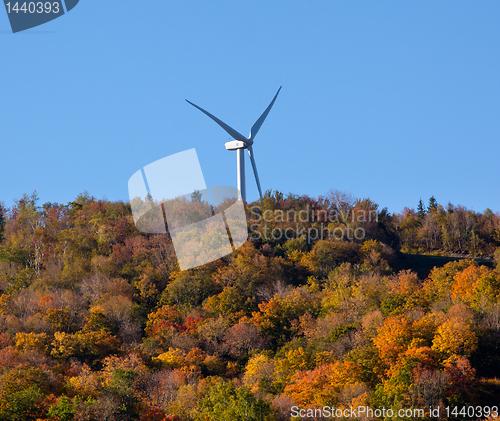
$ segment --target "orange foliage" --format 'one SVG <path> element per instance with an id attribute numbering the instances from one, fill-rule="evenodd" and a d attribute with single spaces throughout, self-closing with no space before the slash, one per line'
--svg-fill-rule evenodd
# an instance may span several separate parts
<path id="1" fill-rule="evenodd" d="M 361 370 L 359 366 L 353 362 L 348 361 L 342 362 L 338 361 L 333 363 L 320 366 L 313 370 L 296 372 L 292 377 L 289 384 L 285 388 L 284 393 L 292 398 L 301 407 L 331 405 L 336 403 L 339 395 L 343 388 L 348 385 L 352 385 L 361 383 Z"/>
<path id="2" fill-rule="evenodd" d="M 387 318 L 386 319 L 382 327 L 378 331 L 378 335 L 373 339 L 374 345 L 378 348 L 381 358 L 385 360 L 395 360 L 399 354 L 406 350 L 412 338 L 412 324 L 409 320 L 402 316 L 392 316 Z"/>

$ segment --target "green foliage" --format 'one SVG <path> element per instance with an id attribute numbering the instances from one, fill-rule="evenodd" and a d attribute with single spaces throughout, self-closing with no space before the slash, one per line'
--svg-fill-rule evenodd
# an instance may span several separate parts
<path id="1" fill-rule="evenodd" d="M 217 293 L 221 292 L 221 289 L 207 273 L 203 271 L 184 271 L 175 275 L 173 280 L 169 284 L 162 294 L 160 301 L 163 304 L 176 304 L 180 306 L 190 308 L 201 305 L 204 300 Z"/>
<path id="2" fill-rule="evenodd" d="M 256 398 L 246 387 L 236 387 L 230 382 L 215 379 L 209 386 L 199 404 L 194 419 L 198 421 L 216 421 L 220 420 L 249 421 L 274 420 L 275 418 L 269 403 L 261 399 Z"/>
<path id="3" fill-rule="evenodd" d="M 85 332 L 98 332 L 104 330 L 111 334 L 116 333 L 116 327 L 112 320 L 109 319 L 104 313 L 102 307 L 95 307 L 91 309 L 90 314 L 85 325 L 82 330 Z"/>
<path id="4" fill-rule="evenodd" d="M 138 373 L 132 369 L 126 369 L 118 368 L 113 371 L 111 380 L 104 390 L 104 391 L 112 394 L 116 398 L 120 412 L 126 414 L 137 412 L 135 407 L 138 403 L 138 400 L 134 392 L 133 385 L 134 387 L 134 382 L 138 375 Z"/>
<path id="5" fill-rule="evenodd" d="M 0 419 L 12 421 L 34 421 L 40 418 L 43 412 L 41 406 L 42 400 L 44 399 L 44 395 L 38 387 L 34 386 L 31 386 L 24 389 L 11 393 L 6 399 L 6 403 L 0 411 Z"/>
<path id="6" fill-rule="evenodd" d="M 406 302 L 406 297 L 402 295 L 394 294 L 396 295 L 389 296 L 383 301 L 381 305 L 381 310 L 385 316 L 398 315 L 403 313 Z"/>
<path id="7" fill-rule="evenodd" d="M 47 415 L 51 418 L 57 419 L 59 421 L 69 421 L 73 420 L 74 415 L 75 411 L 74 405 L 70 398 L 63 395 L 58 399 L 56 404 L 52 405 L 49 409 Z"/>
<path id="8" fill-rule="evenodd" d="M 330 342 L 335 342 L 347 333 L 354 331 L 357 329 L 357 324 L 351 324 L 349 325 L 343 325 L 335 327 L 330 333 L 329 338 Z"/>

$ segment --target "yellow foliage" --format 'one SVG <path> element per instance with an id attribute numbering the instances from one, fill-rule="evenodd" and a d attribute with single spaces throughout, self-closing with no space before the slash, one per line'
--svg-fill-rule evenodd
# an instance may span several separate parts
<path id="1" fill-rule="evenodd" d="M 185 362 L 185 358 L 186 356 L 185 352 L 180 349 L 170 347 L 168 351 L 159 355 L 158 357 L 153 357 L 153 361 L 159 363 L 163 366 L 167 368 L 179 368 L 183 366 Z"/>
<path id="2" fill-rule="evenodd" d="M 92 372 L 90 368 L 85 364 L 78 376 L 70 377 L 68 380 L 68 385 L 72 390 L 73 394 L 78 395 L 85 398 L 90 397 L 95 397 L 99 394 L 99 390 L 103 384 L 103 382 L 100 373 Z"/>
<path id="3" fill-rule="evenodd" d="M 27 333 L 20 332 L 16 334 L 14 340 L 16 348 L 20 351 L 35 349 L 42 353 L 46 353 L 48 349 L 48 341 L 47 334 L 43 333 L 37 334 L 33 332 Z"/>
<path id="4" fill-rule="evenodd" d="M 468 356 L 476 349 L 478 340 L 476 335 L 468 323 L 461 319 L 453 318 L 446 321 L 438 327 L 437 331 L 432 344 L 432 349 L 446 356 L 457 355 L 463 355 Z"/>
<path id="5" fill-rule="evenodd" d="M 299 370 L 307 370 L 310 366 L 309 362 L 309 358 L 306 352 L 301 347 L 296 350 L 291 350 L 286 353 L 285 358 L 278 359 L 275 363 L 276 382 L 279 386 L 283 386 L 287 384 L 292 375 Z"/>
<path id="6" fill-rule="evenodd" d="M 259 354 L 252 357 L 247 364 L 243 378 L 244 385 L 250 388 L 253 393 L 255 393 L 260 390 L 264 390 L 274 382 L 275 378 L 275 362 L 265 355 Z"/>
<path id="7" fill-rule="evenodd" d="M 335 362 L 338 358 L 333 351 L 324 351 L 320 352 L 317 352 L 314 356 L 313 367 L 317 367 L 321 365 L 327 364 Z"/>
<path id="8" fill-rule="evenodd" d="M 56 358 L 67 358 L 75 353 L 75 351 L 78 347 L 78 342 L 74 335 L 63 332 L 54 332 L 54 339 L 52 343 L 52 348 L 51 355 Z"/>
<path id="9" fill-rule="evenodd" d="M 146 366 L 139 356 L 134 352 L 122 357 L 114 355 L 107 357 L 103 360 L 103 367 L 101 371 L 104 378 L 111 379 L 114 371 L 118 369 L 125 370 L 132 370 L 140 374 L 144 374 L 148 372 L 148 370 Z"/>
<path id="10" fill-rule="evenodd" d="M 429 344 L 429 346 L 435 334 L 437 326 L 436 316 L 431 313 L 426 315 L 420 319 L 413 322 L 412 328 L 414 337 L 425 340 Z"/>
<path id="11" fill-rule="evenodd" d="M 12 296 L 7 294 L 2 294 L 0 297 L 0 314 L 3 316 L 7 316 L 11 313 L 12 301 Z"/>

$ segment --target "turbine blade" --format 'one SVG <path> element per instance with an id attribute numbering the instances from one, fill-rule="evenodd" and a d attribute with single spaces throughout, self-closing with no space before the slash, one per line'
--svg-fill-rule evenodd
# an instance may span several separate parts
<path id="1" fill-rule="evenodd" d="M 250 133 L 249 140 L 253 140 L 257 134 L 270 111 L 281 89 L 281 86 L 270 104 L 264 112 L 255 123 L 252 127 Z"/>
<path id="2" fill-rule="evenodd" d="M 257 185 L 260 197 L 261 198 L 262 198 L 262 194 L 260 182 L 258 175 L 257 169 L 254 157 L 252 145 L 249 145 L 248 147 L 248 151 L 253 169 Z"/>
<path id="3" fill-rule="evenodd" d="M 186 99 L 187 102 L 195 107 L 211 118 L 213 120 L 220 126 L 231 136 L 236 140 L 242 141 L 246 143 L 248 142 L 248 139 L 246 138 L 238 132 L 226 124 L 210 113 L 195 104 L 191 102 Z"/>

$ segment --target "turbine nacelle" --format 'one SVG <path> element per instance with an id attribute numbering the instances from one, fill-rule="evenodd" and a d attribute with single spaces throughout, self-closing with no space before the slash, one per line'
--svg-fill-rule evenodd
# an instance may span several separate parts
<path id="1" fill-rule="evenodd" d="M 231 150 L 246 149 L 248 146 L 249 145 L 245 142 L 234 140 L 233 141 L 227 142 L 225 143 L 225 147 L 227 150 Z"/>

